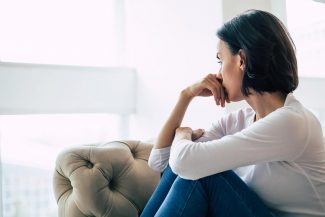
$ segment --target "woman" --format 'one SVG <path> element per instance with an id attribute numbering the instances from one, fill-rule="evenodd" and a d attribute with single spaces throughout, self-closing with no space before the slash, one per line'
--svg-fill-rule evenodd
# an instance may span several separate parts
<path id="1" fill-rule="evenodd" d="M 160 183 L 142 213 L 142 217 L 154 216 L 163 217 L 203 217 L 207 216 L 248 217 L 254 216 L 263 217 L 277 216 L 282 217 L 306 217 L 325 216 L 325 151 L 321 126 L 315 116 L 296 100 L 292 94 L 298 84 L 297 65 L 293 41 L 284 26 L 273 14 L 257 10 L 249 10 L 224 24 L 217 34 L 219 39 L 217 57 L 221 64 L 221 68 L 219 74 L 210 74 L 201 81 L 186 88 L 182 91 L 175 107 L 160 133 L 149 159 L 149 165 L 152 169 L 163 172 Z M 180 127 L 188 105 L 196 96 L 213 96 L 217 105 L 224 106 L 226 102 L 245 100 L 251 107 L 231 113 L 220 119 L 206 132 L 200 129 L 194 130 L 188 127 Z"/>

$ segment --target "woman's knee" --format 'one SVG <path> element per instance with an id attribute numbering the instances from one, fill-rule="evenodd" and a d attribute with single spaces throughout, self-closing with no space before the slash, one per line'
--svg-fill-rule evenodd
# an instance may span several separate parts
<path id="1" fill-rule="evenodd" d="M 187 185 L 187 186 L 202 185 L 206 185 L 210 183 L 211 183 L 214 185 L 216 184 L 223 185 L 225 181 L 227 181 L 233 179 L 239 179 L 239 177 L 232 171 L 231 170 L 205 177 L 201 178 L 197 180 L 190 180 L 182 178 L 176 175 L 171 171 L 170 167 L 168 167 L 166 171 L 166 175 L 168 175 L 172 174 L 176 176 L 174 183 L 174 185 L 182 186 Z"/>
<path id="2" fill-rule="evenodd" d="M 206 192 L 214 192 L 219 191 L 222 189 L 227 189 L 228 187 L 232 187 L 237 188 L 234 186 L 243 185 L 244 185 L 244 183 L 232 170 L 228 170 L 220 173 L 215 174 L 210 176 L 204 177 L 198 180 Z"/>
<path id="3" fill-rule="evenodd" d="M 237 174 L 231 170 L 229 170 L 222 172 L 218 173 L 208 176 L 204 177 L 198 180 L 201 182 L 207 182 L 214 181 L 212 182 L 221 181 L 238 181 L 242 180 L 237 176 Z"/>

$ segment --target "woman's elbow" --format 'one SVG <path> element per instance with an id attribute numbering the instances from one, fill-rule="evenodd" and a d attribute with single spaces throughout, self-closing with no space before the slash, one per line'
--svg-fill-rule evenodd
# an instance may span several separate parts
<path id="1" fill-rule="evenodd" d="M 162 172 L 166 167 L 166 165 L 161 162 L 156 162 L 158 161 L 152 160 L 149 156 L 148 162 L 148 166 L 153 170 L 157 172 Z"/>

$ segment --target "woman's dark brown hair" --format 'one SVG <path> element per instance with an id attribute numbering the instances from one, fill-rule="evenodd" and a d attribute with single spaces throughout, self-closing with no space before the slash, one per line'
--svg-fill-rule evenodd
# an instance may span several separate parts
<path id="1" fill-rule="evenodd" d="M 241 90 L 246 97 L 250 94 L 249 87 L 260 93 L 267 92 L 274 92 L 279 91 L 285 96 L 296 89 L 298 84 L 297 62 L 295 52 L 295 46 L 286 28 L 278 18 L 270 13 L 258 10 L 249 10 L 237 16 L 223 25 L 217 32 L 217 36 L 227 44 L 233 54 L 237 54 L 241 48 L 244 52 L 245 56 L 245 70 Z"/>

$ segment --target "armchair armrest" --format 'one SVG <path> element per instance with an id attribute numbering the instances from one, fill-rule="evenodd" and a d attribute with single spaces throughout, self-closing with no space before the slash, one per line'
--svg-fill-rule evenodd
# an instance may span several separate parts
<path id="1" fill-rule="evenodd" d="M 96 216 L 106 217 L 135 217 L 140 214 L 159 181 L 160 175 L 149 168 L 147 164 L 147 160 L 151 151 L 152 145 L 136 141 L 115 141 L 101 144 L 86 145 L 70 148 L 60 153 L 57 158 L 53 181 L 54 192 L 59 208 L 59 217 L 66 217 Z"/>

